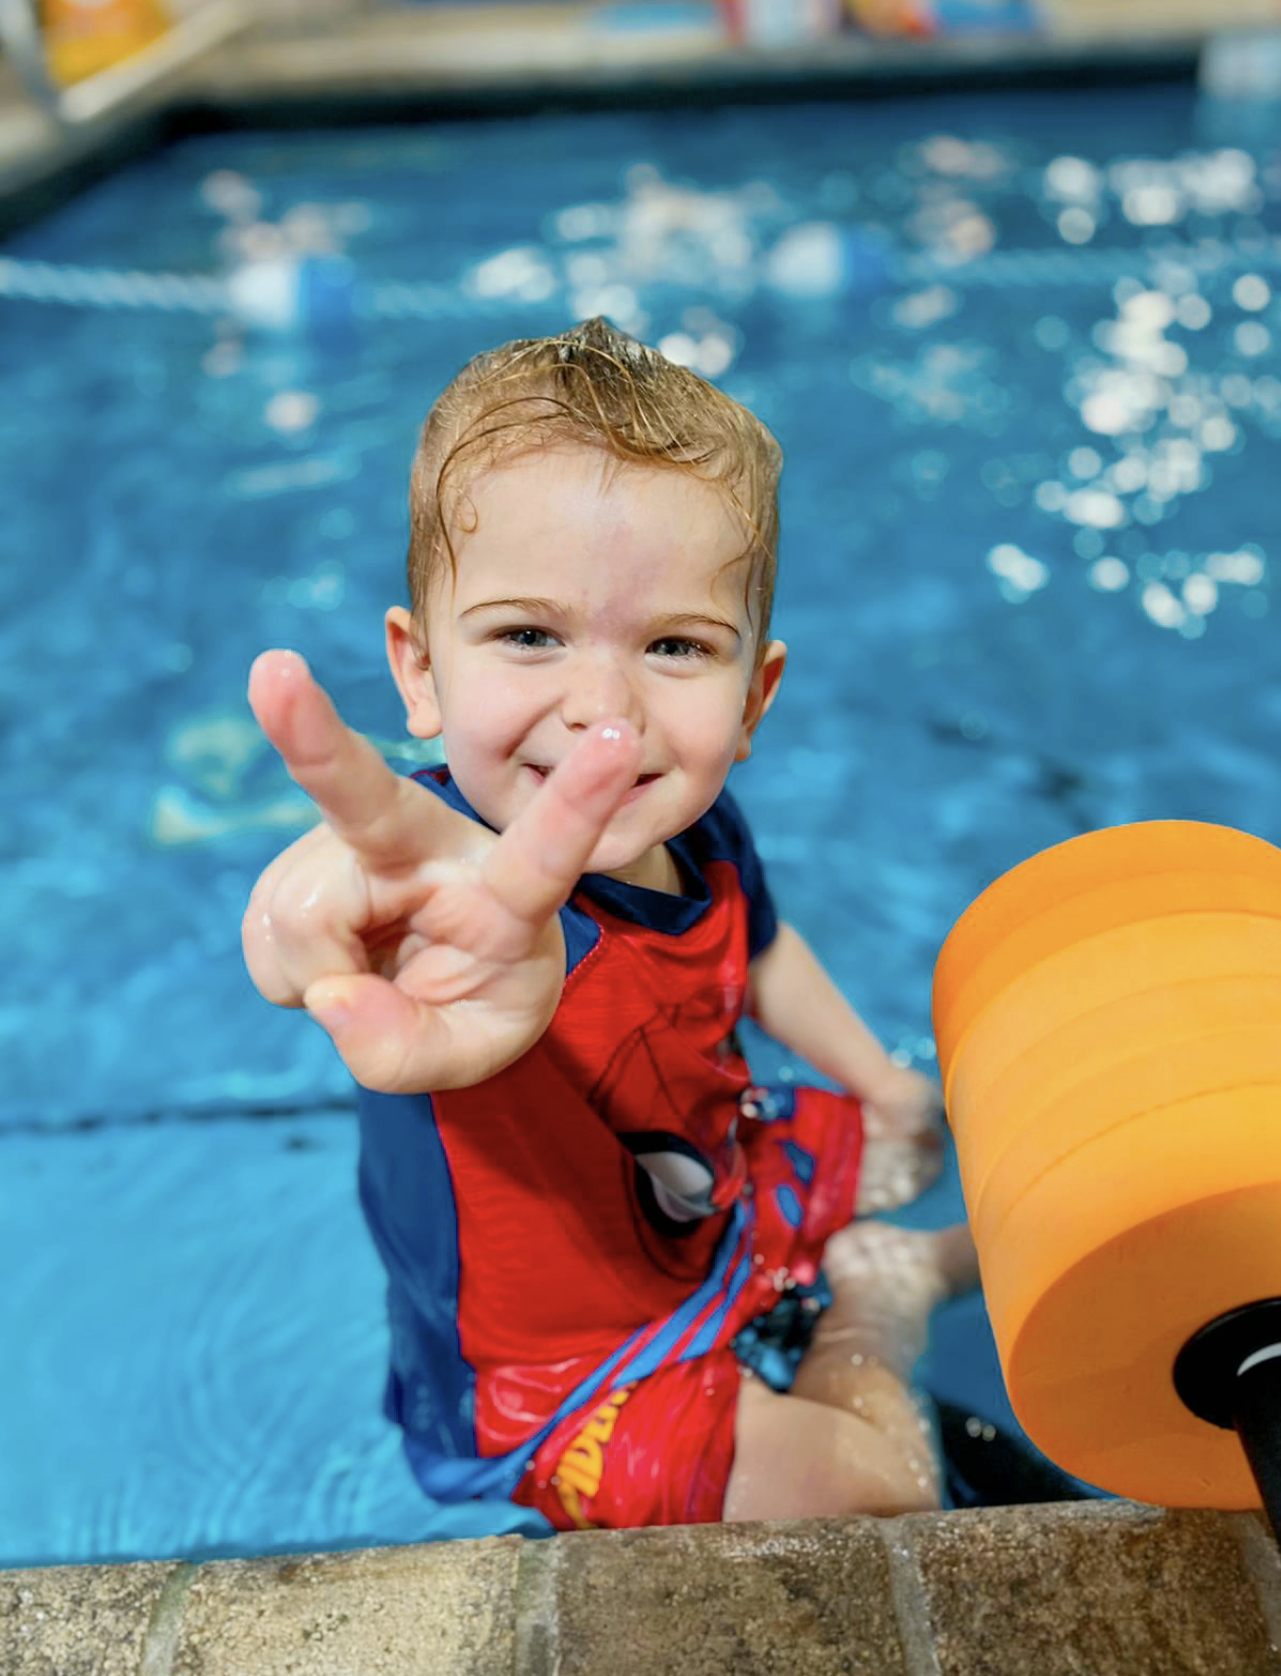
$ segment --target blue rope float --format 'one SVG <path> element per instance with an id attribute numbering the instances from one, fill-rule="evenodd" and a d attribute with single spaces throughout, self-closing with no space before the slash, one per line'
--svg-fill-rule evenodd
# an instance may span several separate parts
<path id="1" fill-rule="evenodd" d="M 472 293 L 462 284 L 362 281 L 346 258 L 281 258 L 251 263 L 222 276 L 121 270 L 0 257 L 0 299 L 100 310 L 153 310 L 232 319 L 248 329 L 324 336 L 363 321 L 450 321 L 510 310 L 513 298 Z M 817 246 L 794 245 L 784 263 L 776 260 L 789 244 L 789 234 L 763 260 L 763 286 L 796 296 L 873 295 L 891 290 L 941 284 L 954 289 L 1021 290 L 1108 287 L 1127 277 L 1157 284 L 1176 267 L 1198 276 L 1281 271 L 1281 240 L 1240 247 L 1224 243 L 1139 250 L 1081 248 L 996 251 L 959 263 L 924 253 L 905 253 L 825 224 Z M 520 298 L 521 307 L 561 308 L 563 294 L 555 292 L 533 303 Z"/>
<path id="2" fill-rule="evenodd" d="M 0 299 L 100 310 L 149 310 L 233 319 L 250 328 L 284 332 L 337 330 L 355 320 L 460 320 L 505 304 L 504 300 L 472 297 L 461 288 L 435 283 L 358 283 L 349 262 L 341 259 L 281 259 L 247 264 L 222 277 L 112 269 L 0 257 Z"/>
<path id="3" fill-rule="evenodd" d="M 146 309 L 214 315 L 224 312 L 230 307 L 227 282 L 203 276 L 84 267 L 0 257 L 0 297 L 77 307 L 111 309 Z"/>
<path id="4" fill-rule="evenodd" d="M 948 265 L 928 256 L 905 256 L 891 265 L 901 283 L 916 285 L 943 283 L 955 288 L 1021 289 L 1035 287 L 1065 288 L 1114 284 L 1122 278 L 1132 277 L 1159 280 L 1164 272 L 1174 268 L 1189 270 L 1199 277 L 1236 272 L 1270 272 L 1281 269 L 1281 244 L 1272 240 L 1267 244 L 1244 249 L 1224 244 L 1167 248 L 1138 252 L 1121 249 L 1027 250 L 997 251 L 961 264 Z"/>

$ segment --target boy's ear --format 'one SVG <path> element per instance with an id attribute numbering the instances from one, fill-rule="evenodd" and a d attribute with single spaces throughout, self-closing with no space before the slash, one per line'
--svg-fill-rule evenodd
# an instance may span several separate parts
<path id="1" fill-rule="evenodd" d="M 775 640 L 768 643 L 761 661 L 752 678 L 745 706 L 740 737 L 734 760 L 743 761 L 750 757 L 752 737 L 761 720 L 774 701 L 786 662 L 787 648 L 783 642 Z"/>
<path id="2" fill-rule="evenodd" d="M 441 734 L 442 722 L 433 673 L 420 646 L 409 611 L 400 605 L 387 610 L 385 621 L 387 655 L 392 674 L 406 708 L 408 732 L 420 738 L 429 739 Z"/>

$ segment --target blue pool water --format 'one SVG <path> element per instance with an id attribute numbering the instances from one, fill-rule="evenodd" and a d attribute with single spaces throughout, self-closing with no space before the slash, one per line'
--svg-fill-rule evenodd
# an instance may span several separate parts
<path id="1" fill-rule="evenodd" d="M 1275 131 L 1174 89 L 713 110 L 191 140 L 135 164 L 0 250 L 10 261 L 223 276 L 262 299 L 289 253 L 339 250 L 351 264 L 358 317 L 326 333 L 251 330 L 232 315 L 114 304 L 0 301 L 0 750 L 6 794 L 0 1012 L 0 1337 L 10 1372 L 0 1389 L 0 1563 L 311 1547 L 521 1527 L 510 1509 L 433 1510 L 413 1487 L 379 1409 L 385 1343 L 379 1276 L 356 1210 L 349 1090 L 320 1034 L 258 1001 L 240 966 L 237 922 L 252 879 L 309 813 L 255 732 L 242 695 L 251 658 L 268 644 L 304 651 L 347 715 L 406 767 L 413 761 L 381 654 L 381 611 L 402 594 L 405 477 L 419 421 L 442 384 L 476 349 L 601 311 L 715 377 L 768 421 L 787 449 L 778 630 L 793 650 L 784 692 L 739 780 L 779 902 L 891 1047 L 930 1068 L 930 969 L 948 926 L 987 881 L 1031 852 L 1089 827 L 1153 817 L 1211 818 L 1276 838 L 1281 695 L 1269 598 L 1281 391 L 1272 246 L 1281 194 Z M 1009 1418 L 979 1303 L 947 1312 L 926 1374 L 936 1391 Z M 952 1174 L 908 1218 L 938 1224 L 960 1209 Z"/>

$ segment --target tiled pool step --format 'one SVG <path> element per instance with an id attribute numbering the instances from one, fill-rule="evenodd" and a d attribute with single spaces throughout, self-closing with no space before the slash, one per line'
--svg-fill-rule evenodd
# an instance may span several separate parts
<path id="1" fill-rule="evenodd" d="M 891 1520 L 854 1519 L 575 1535 L 535 1543 L 515 1538 L 286 1558 L 59 1568 L 0 1574 L 0 1667 L 7 1676 L 496 1676 L 767 1676 L 1067 1676 L 1264 1676 L 1281 1671 L 1281 1555 L 1260 1522 L 1247 1514 L 1168 1513 L 1123 1502 L 980 1510 Z"/>

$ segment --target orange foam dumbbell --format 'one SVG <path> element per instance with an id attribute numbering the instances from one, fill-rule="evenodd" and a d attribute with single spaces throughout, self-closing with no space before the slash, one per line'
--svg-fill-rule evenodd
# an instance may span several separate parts
<path id="1" fill-rule="evenodd" d="M 958 921 L 941 952 L 935 976 L 934 1013 L 941 1071 L 992 1322 L 1012 1405 L 1029 1436 L 1050 1458 L 1079 1477 L 1116 1493 L 1171 1506 L 1268 1507 L 1278 1523 L 1268 1474 L 1281 1494 L 1281 866 L 1281 850 L 1236 830 L 1194 822 L 1152 822 L 1097 831 L 1049 849 L 997 880 Z"/>

